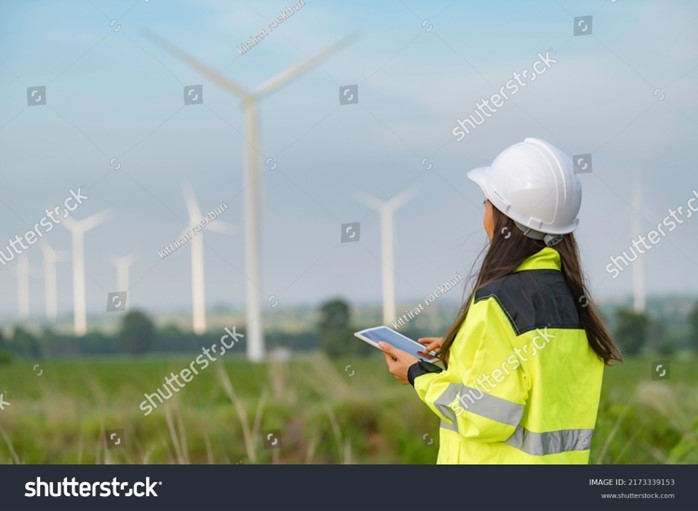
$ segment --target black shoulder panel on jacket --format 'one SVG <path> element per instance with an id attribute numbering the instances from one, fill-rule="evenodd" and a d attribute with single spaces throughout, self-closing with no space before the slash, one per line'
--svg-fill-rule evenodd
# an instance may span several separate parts
<path id="1" fill-rule="evenodd" d="M 475 302 L 490 298 L 496 299 L 509 318 L 517 335 L 540 328 L 562 328 L 579 329 L 583 328 L 579 315 L 576 301 L 561 271 L 553 270 L 526 270 L 511 274 L 496 280 L 478 289 L 475 295 Z"/>

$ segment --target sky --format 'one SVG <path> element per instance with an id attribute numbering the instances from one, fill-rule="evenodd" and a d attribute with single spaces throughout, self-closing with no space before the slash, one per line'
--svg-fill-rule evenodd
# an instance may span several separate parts
<path id="1" fill-rule="evenodd" d="M 486 240 L 482 225 L 482 193 L 465 176 L 469 169 L 489 164 L 502 149 L 527 137 L 541 137 L 571 155 L 591 154 L 591 171 L 580 175 L 584 192 L 577 235 L 592 292 L 600 300 L 632 293 L 632 268 L 614 275 L 606 269 L 611 259 L 633 246 L 632 218 L 639 218 L 639 232 L 645 235 L 698 193 L 694 148 L 698 133 L 698 5 L 689 1 L 600 0 L 596 1 L 307 1 L 243 55 L 237 49 L 294 4 L 290 1 L 120 1 L 0 1 L 0 250 L 41 221 L 47 208 L 59 206 L 79 188 L 86 197 L 71 214 L 78 221 L 108 209 L 112 218 L 85 234 L 87 306 L 92 313 L 104 312 L 107 293 L 118 290 L 111 257 L 133 255 L 128 305 L 158 312 L 191 308 L 190 243 L 163 258 L 158 253 L 180 236 L 189 221 L 181 186 L 190 183 L 203 213 L 227 204 L 217 220 L 231 226 L 227 234 L 204 229 L 206 305 L 245 306 L 244 185 L 244 113 L 239 98 L 186 65 L 146 37 L 147 30 L 173 43 L 248 91 L 352 34 L 357 38 L 333 56 L 260 101 L 262 214 L 261 251 L 263 303 L 317 303 L 338 295 L 352 302 L 381 302 L 380 216 L 356 197 L 364 192 L 384 201 L 409 188 L 416 196 L 395 213 L 395 255 L 396 293 L 399 304 L 419 303 L 458 272 L 466 276 Z M 642 256 L 648 294 L 694 294 L 698 286 L 698 215 L 683 219 Z M 499 91 L 512 77 L 546 55 L 555 61 L 459 142 L 452 132 L 458 120 L 474 112 L 476 102 Z M 31 316 L 43 317 L 44 283 L 40 242 L 23 249 L 33 269 L 29 289 Z M 0 314 L 11 318 L 18 310 L 17 257 L 0 266 Z M 72 310 L 71 262 L 58 263 L 58 312 L 66 314 Z M 71 257 L 71 233 L 58 225 L 39 239 Z M 341 243 L 341 225 L 360 222 L 360 240 Z M 184 89 L 201 84 L 203 103 L 185 105 Z M 340 87 L 356 84 L 359 101 L 340 105 Z M 642 188 L 642 202 L 632 203 L 633 186 Z M 575 17 L 585 17 L 574 36 Z"/>

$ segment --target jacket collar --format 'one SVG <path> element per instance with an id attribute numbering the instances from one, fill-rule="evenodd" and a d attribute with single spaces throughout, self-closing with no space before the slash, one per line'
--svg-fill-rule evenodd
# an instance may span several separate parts
<path id="1" fill-rule="evenodd" d="M 559 252 L 555 249 L 551 247 L 545 247 L 522 262 L 514 272 L 529 270 L 549 269 L 561 271 L 561 260 Z"/>

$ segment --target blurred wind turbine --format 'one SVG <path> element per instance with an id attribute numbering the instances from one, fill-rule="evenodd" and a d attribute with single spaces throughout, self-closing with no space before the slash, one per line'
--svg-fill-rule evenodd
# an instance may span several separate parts
<path id="1" fill-rule="evenodd" d="M 204 251 L 203 229 L 192 234 L 194 226 L 198 226 L 204 217 L 200 210 L 198 202 L 190 185 L 186 183 L 183 187 L 183 192 L 189 218 L 189 222 L 185 230 L 180 237 L 187 235 L 191 236 L 191 265 L 192 287 L 192 317 L 193 331 L 201 336 L 206 330 Z M 206 224 L 204 228 L 223 233 L 233 233 L 233 227 L 216 219 Z"/>
<path id="2" fill-rule="evenodd" d="M 383 321 L 386 326 L 396 318 L 395 290 L 394 249 L 394 225 L 393 216 L 395 212 L 412 198 L 416 193 L 416 189 L 408 189 L 396 195 L 384 203 L 376 198 L 365 193 L 358 193 L 356 197 L 369 207 L 379 212 L 381 220 L 381 261 L 383 312 Z"/>
<path id="3" fill-rule="evenodd" d="M 116 281 L 116 290 L 119 291 L 129 292 L 129 268 L 134 264 L 135 260 L 134 256 L 129 255 L 124 257 L 111 257 L 110 259 L 112 264 L 116 269 L 117 276 Z"/>
<path id="4" fill-rule="evenodd" d="M 22 319 L 26 319 L 29 315 L 30 310 L 29 289 L 29 280 L 30 276 L 35 276 L 37 268 L 31 265 L 25 251 L 18 256 L 17 272 L 18 286 L 18 295 L 19 317 Z"/>
<path id="5" fill-rule="evenodd" d="M 65 252 L 55 251 L 47 242 L 43 242 L 40 247 L 43 255 L 43 267 L 44 273 L 45 295 L 46 318 L 54 321 L 57 317 L 57 300 L 56 263 L 67 260 L 67 255 Z"/>
<path id="6" fill-rule="evenodd" d="M 69 216 L 63 219 L 61 225 L 72 232 L 72 255 L 73 289 L 74 329 L 75 334 L 79 336 L 84 336 L 87 330 L 86 319 L 86 298 L 85 275 L 84 244 L 84 233 L 94 228 L 109 219 L 112 215 L 110 211 L 103 211 L 85 219 L 78 221 Z"/>
<path id="7" fill-rule="evenodd" d="M 347 37 L 322 52 L 291 67 L 270 79 L 253 91 L 246 90 L 206 65 L 157 35 L 147 32 L 146 37 L 224 89 L 240 97 L 245 114 L 245 204 L 246 274 L 246 337 L 248 358 L 252 361 L 260 361 L 264 359 L 265 353 L 261 316 L 261 283 L 259 247 L 260 243 L 260 187 L 259 164 L 260 154 L 258 102 L 276 91 L 332 55 L 348 44 L 355 36 Z"/>

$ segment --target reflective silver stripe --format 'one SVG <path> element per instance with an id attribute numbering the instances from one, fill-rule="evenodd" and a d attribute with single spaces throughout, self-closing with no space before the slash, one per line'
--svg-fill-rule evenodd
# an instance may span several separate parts
<path id="1" fill-rule="evenodd" d="M 524 412 L 524 406 L 495 396 L 484 393 L 480 390 L 463 385 L 455 385 L 459 390 L 459 404 L 462 409 L 495 421 L 512 426 L 517 426 L 520 422 Z"/>
<path id="2" fill-rule="evenodd" d="M 452 427 L 447 429 L 458 431 L 456 412 L 449 405 L 458 397 L 458 385 L 453 384 L 449 384 L 445 391 L 435 400 L 434 405 L 441 414 L 442 416 L 451 421 Z"/>
<path id="3" fill-rule="evenodd" d="M 522 426 L 518 426 L 514 433 L 505 443 L 513 447 L 529 454 L 539 456 L 560 453 L 570 451 L 590 450 L 591 445 L 593 430 L 589 429 L 567 430 L 561 430 L 541 433 L 537 433 L 529 431 Z"/>
<path id="4" fill-rule="evenodd" d="M 445 419 L 453 424 L 452 430 L 458 431 L 457 418 L 463 411 L 468 411 L 494 421 L 511 426 L 518 426 L 524 412 L 524 406 L 498 397 L 487 394 L 477 389 L 463 385 L 450 383 L 446 389 L 433 404 Z"/>
<path id="5" fill-rule="evenodd" d="M 447 429 L 453 431 L 458 432 L 458 428 L 457 423 L 450 424 L 447 422 L 443 420 L 441 420 L 440 425 L 441 428 Z"/>

